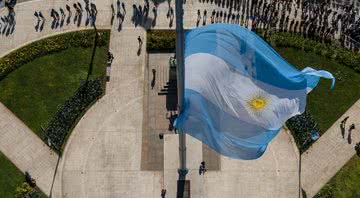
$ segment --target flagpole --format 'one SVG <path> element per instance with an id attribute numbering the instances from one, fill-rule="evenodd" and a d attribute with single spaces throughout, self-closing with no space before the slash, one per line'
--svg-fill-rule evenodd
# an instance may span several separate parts
<path id="1" fill-rule="evenodd" d="M 185 48 L 184 41 L 183 16 L 183 0 L 176 0 L 176 46 L 177 68 L 177 76 L 178 110 L 178 114 L 180 114 L 182 110 L 183 105 L 184 93 L 184 46 Z M 186 137 L 184 133 L 179 133 L 179 167 L 178 172 L 179 176 L 178 183 L 178 191 L 177 198 L 183 198 L 183 192 L 184 182 L 188 171 L 186 167 Z"/>

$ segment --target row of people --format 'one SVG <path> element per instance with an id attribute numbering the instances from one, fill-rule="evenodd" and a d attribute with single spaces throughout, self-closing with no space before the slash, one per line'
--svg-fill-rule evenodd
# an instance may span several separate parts
<path id="1" fill-rule="evenodd" d="M 346 46 L 349 41 L 356 42 L 360 42 L 360 25 L 359 6 L 354 4 L 346 5 L 341 5 L 330 0 L 318 0 L 314 1 L 306 0 L 287 1 L 249 0 L 199 0 L 200 3 L 216 4 L 219 8 L 219 12 L 214 10 L 211 18 L 212 22 L 231 22 L 246 25 L 250 24 L 251 28 L 272 29 L 276 29 L 281 31 L 302 32 L 305 37 L 309 37 L 315 39 L 319 39 L 329 43 L 332 39 L 337 38 Z M 199 12 L 198 14 L 197 26 L 200 24 Z M 203 24 L 206 24 L 205 17 L 204 12 Z"/>
<path id="2" fill-rule="evenodd" d="M 8 36 L 14 32 L 16 24 L 16 21 L 14 8 L 16 4 L 16 0 L 4 0 L 4 5 L 7 9 L 8 10 L 8 14 L 5 16 L 1 16 L 0 19 L 0 34 L 3 35 Z M 1 1 L 0 3 L 2 3 Z"/>
<path id="3" fill-rule="evenodd" d="M 51 29 L 53 29 L 62 28 L 65 24 L 68 25 L 71 23 L 71 19 L 73 16 L 73 23 L 79 26 L 81 25 L 84 11 L 83 6 L 80 2 L 76 2 L 71 6 L 67 4 L 66 5 L 65 7 L 66 11 L 62 8 L 60 6 L 59 10 L 53 8 L 50 12 L 50 16 L 52 19 L 51 25 Z M 98 13 L 96 5 L 94 3 L 90 3 L 89 0 L 84 0 L 85 6 L 84 6 L 86 14 L 85 26 L 92 25 L 95 23 L 97 14 Z M 35 11 L 34 16 L 36 17 L 37 21 L 35 28 L 36 31 L 42 31 L 46 20 L 41 11 Z"/>

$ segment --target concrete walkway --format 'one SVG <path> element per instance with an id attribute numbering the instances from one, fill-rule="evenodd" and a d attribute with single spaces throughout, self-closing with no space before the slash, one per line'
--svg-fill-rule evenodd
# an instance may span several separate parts
<path id="1" fill-rule="evenodd" d="M 0 151 L 23 172 L 28 171 L 33 178 L 35 178 L 38 187 L 43 190 L 44 193 L 49 194 L 58 158 L 57 154 L 55 153 L 40 139 L 20 120 L 2 104 L 0 102 Z"/>
<path id="2" fill-rule="evenodd" d="M 144 71 L 146 66 L 144 45 L 140 55 L 137 55 L 138 47 L 137 37 L 140 36 L 145 44 L 145 28 L 149 27 L 154 17 L 151 13 L 148 21 L 145 25 L 135 27 L 131 21 L 131 16 L 127 15 L 122 25 L 122 30 L 118 32 L 118 23 L 116 19 L 112 28 L 110 49 L 113 53 L 115 58 L 112 67 L 110 82 L 108 83 L 106 95 L 92 107 L 80 121 L 74 130 L 67 144 L 60 167 L 54 190 L 54 197 L 160 197 L 161 188 L 170 188 L 166 197 L 174 197 L 174 182 L 177 176 L 177 168 L 176 164 L 177 152 L 176 142 L 176 138 L 165 138 L 164 148 L 165 152 L 164 171 L 141 171 L 141 147 L 143 119 L 143 107 L 144 95 L 145 75 Z M 189 155 L 189 165 L 191 169 L 189 177 L 194 185 L 192 189 L 193 197 L 220 197 L 234 197 L 234 195 L 242 195 L 246 197 L 297 197 L 299 190 L 299 180 L 298 154 L 289 133 L 282 132 L 271 145 L 263 158 L 253 161 L 245 161 L 231 160 L 225 157 L 221 157 L 221 171 L 207 173 L 205 177 L 197 176 L 197 165 L 202 157 L 199 142 L 189 137 L 188 148 L 198 148 L 190 151 L 193 155 Z M 158 6 L 158 15 L 155 28 L 169 29 L 169 19 L 165 16 L 169 6 L 165 3 Z M 192 14 L 186 14 L 185 26 L 190 27 L 194 25 Z M 125 1 L 128 9 L 132 4 L 143 5 L 143 1 Z M 187 5 L 188 9 L 200 6 L 193 1 L 193 5 Z"/>
<path id="3" fill-rule="evenodd" d="M 144 82 L 146 61 L 145 52 L 146 34 L 145 29 L 175 29 L 175 18 L 171 27 L 170 19 L 166 17 L 168 6 L 166 2 L 159 5 L 155 28 L 151 26 L 155 18 L 151 10 L 147 23 L 143 26 L 135 27 L 131 21 L 132 5 L 143 5 L 144 0 L 124 0 L 127 10 L 121 32 L 117 31 L 119 23 L 115 16 L 114 25 L 110 26 L 111 13 L 110 4 L 114 3 L 116 11 L 116 1 L 96 0 L 98 12 L 97 23 L 98 28 L 112 29 L 110 48 L 115 57 L 112 68 L 110 81 L 107 86 L 106 95 L 93 106 L 79 122 L 68 141 L 60 164 L 53 191 L 53 197 L 159 197 L 161 188 L 174 185 L 170 183 L 176 175 L 176 161 L 172 164 L 172 159 L 177 160 L 176 147 L 173 137 L 165 138 L 164 147 L 174 153 L 165 153 L 167 161 L 163 162 L 167 171 L 141 171 L 141 146 L 143 119 Z M 221 171 L 210 171 L 200 180 L 196 179 L 198 184 L 195 196 L 212 197 L 298 197 L 299 181 L 298 153 L 290 134 L 283 130 L 272 142 L 262 158 L 252 161 L 242 161 L 221 157 Z M 57 157 L 25 126 L 1 104 L 1 113 L 0 150 L 23 171 L 29 170 L 45 193 L 49 192 Z M 354 155 L 353 145 L 348 145 L 340 136 L 339 121 L 302 156 L 302 185 L 310 198 Z M 51 19 L 49 13 L 52 8 L 59 8 L 77 1 L 49 0 L 36 0 L 16 5 L 17 23 L 15 33 L 7 37 L 0 35 L 0 57 L 24 45 L 46 37 L 66 32 L 89 28 L 83 25 L 78 27 L 72 23 L 68 26 L 54 30 L 50 28 Z M 196 0 L 186 0 L 184 25 L 186 29 L 196 26 L 197 10 L 208 9 L 208 17 L 212 9 L 220 9 L 213 5 L 200 3 Z M 47 21 L 42 32 L 35 32 L 34 27 L 37 19 L 32 14 L 40 10 L 46 15 Z M 355 122 L 355 113 L 360 110 L 359 102 L 344 115 L 350 115 L 349 123 Z M 196 164 L 200 159 L 189 159 L 191 164 L 191 178 L 196 178 Z M 144 43 L 139 57 L 137 36 L 142 37 Z M 197 141 L 189 137 L 189 148 L 198 148 Z M 0 9 L 0 16 L 7 14 L 5 9 Z M 359 140 L 355 130 L 353 143 Z M 167 197 L 174 196 L 172 188 Z M 193 156 L 202 157 L 196 152 Z M 175 8 L 173 0 L 170 5 Z"/>
<path id="4" fill-rule="evenodd" d="M 221 169 L 218 171 L 207 171 L 204 176 L 199 176 L 198 171 L 199 165 L 203 158 L 201 150 L 201 142 L 187 135 L 187 164 L 189 171 L 187 178 L 191 184 L 191 197 L 218 198 L 232 198 L 236 197 L 257 198 L 299 198 L 299 154 L 291 136 L 288 131 L 282 130 L 270 144 L 264 155 L 259 159 L 250 161 L 236 160 L 221 156 Z M 176 198 L 176 180 L 178 176 L 177 169 L 179 167 L 178 156 L 178 139 L 176 135 L 165 135 L 164 152 L 164 186 L 169 192 L 166 198 Z"/>
<path id="5" fill-rule="evenodd" d="M 73 23 L 74 13 L 75 12 L 72 4 L 79 1 L 73 0 L 33 0 L 22 3 L 18 3 L 15 8 L 16 18 L 16 24 L 14 33 L 7 36 L 0 34 L 0 58 L 12 51 L 22 47 L 37 40 L 63 33 L 85 29 L 92 29 L 92 26 L 85 26 L 86 17 L 85 10 L 82 18 L 82 22 L 79 27 Z M 60 13 L 59 9 L 62 8 L 68 16 L 65 6 L 66 4 L 70 5 L 72 9 L 72 14 L 71 21 L 67 26 L 65 21 L 64 26 L 54 29 L 51 28 L 52 19 L 50 15 L 50 12 L 53 8 Z M 98 12 L 97 20 L 96 24 L 98 29 L 110 29 L 110 15 L 111 17 L 110 1 L 101 1 L 102 3 L 97 6 Z M 35 28 L 37 21 L 36 17 L 34 15 L 35 11 L 41 11 L 45 18 L 44 29 L 40 32 L 36 32 Z M 6 8 L 0 8 L 0 16 L 6 16 L 8 12 Z"/>
<path id="6" fill-rule="evenodd" d="M 112 65 L 111 78 L 107 86 L 107 90 L 106 95 L 93 106 L 80 121 L 74 130 L 65 150 L 61 166 L 61 172 L 59 172 L 59 186 L 61 190 L 57 191 L 54 197 L 131 197 L 135 198 L 142 197 L 159 197 L 159 189 L 161 189 L 161 172 L 141 171 L 141 142 L 143 115 L 144 85 L 145 46 L 144 45 L 139 56 L 137 55 L 138 47 L 137 37 L 141 36 L 145 43 L 145 32 L 142 28 L 136 29 L 130 28 L 124 29 L 120 32 L 112 31 L 110 48 L 115 58 Z"/>
<path id="7" fill-rule="evenodd" d="M 51 188 L 58 158 L 58 155 L 55 153 L 19 119 L 0 102 L 0 151 L 23 172 L 28 171 L 35 180 L 38 186 L 45 194 L 49 195 Z M 55 29 L 51 29 L 50 25 L 51 23 L 50 11 L 53 7 L 59 9 L 61 6 L 65 11 L 65 3 L 77 2 L 78 1 L 48 0 L 35 0 L 17 4 L 15 8 L 16 16 L 16 27 L 14 33 L 8 36 L 0 35 L 0 58 L 12 51 L 32 42 L 57 34 L 89 28 L 84 26 L 85 16 L 83 19 L 82 26 L 78 27 L 72 23 L 61 28 Z M 109 28 L 109 5 L 105 3 L 98 7 L 99 11 L 98 22 L 98 28 Z M 35 11 L 42 11 L 46 20 L 43 31 L 37 33 L 34 28 L 36 21 L 34 14 Z M 0 11 L 0 16 L 7 15 L 7 9 L 3 7 Z"/>
<path id="8" fill-rule="evenodd" d="M 348 111 L 333 124 L 329 130 L 324 133 L 319 140 L 314 143 L 301 157 L 301 172 L 302 186 L 308 197 L 312 197 L 338 172 L 356 153 L 354 147 L 356 143 L 360 141 L 360 132 L 359 128 L 360 124 L 359 114 L 360 110 L 360 100 L 358 100 Z M 343 139 L 341 134 L 340 123 L 347 115 L 348 117 L 346 129 L 345 138 Z M 356 129 L 352 131 L 352 141 L 350 145 L 347 139 L 349 126 L 353 123 L 355 123 Z"/>

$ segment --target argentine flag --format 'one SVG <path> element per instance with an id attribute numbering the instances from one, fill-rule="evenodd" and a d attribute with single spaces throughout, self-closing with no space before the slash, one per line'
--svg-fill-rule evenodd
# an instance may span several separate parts
<path id="1" fill-rule="evenodd" d="M 247 160 L 259 158 L 265 151 L 269 142 L 275 137 L 283 125 L 290 118 L 305 111 L 307 94 L 317 85 L 320 77 L 332 79 L 332 88 L 335 82 L 333 75 L 326 71 L 318 71 L 308 67 L 299 71 L 287 62 L 265 42 L 254 33 L 237 25 L 221 24 L 215 24 L 192 30 L 187 33 L 185 40 L 185 90 L 183 108 L 181 113 L 176 120 L 174 124 L 177 129 L 198 139 L 220 154 L 233 158 Z"/>

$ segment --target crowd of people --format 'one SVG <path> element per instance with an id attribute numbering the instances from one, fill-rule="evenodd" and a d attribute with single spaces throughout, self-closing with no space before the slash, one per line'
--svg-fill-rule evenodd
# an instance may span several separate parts
<path id="1" fill-rule="evenodd" d="M 143 5 L 139 4 L 133 4 L 132 6 L 133 10 L 132 12 L 131 21 L 134 25 L 135 27 L 140 26 L 141 26 L 147 29 L 156 26 L 157 16 L 158 18 L 158 12 L 156 2 L 154 1 L 155 4 L 151 9 L 149 0 L 144 0 L 144 4 Z M 126 14 L 126 10 L 124 2 L 120 3 L 120 0 L 116 0 L 116 12 L 114 4 L 111 4 L 112 16 L 111 21 L 112 25 L 115 19 L 115 15 L 119 22 L 118 31 L 121 31 L 123 22 Z M 166 1 L 168 2 L 168 10 L 166 16 L 169 21 L 169 26 L 170 28 L 174 26 L 175 13 L 174 8 L 170 5 L 170 1 Z M 149 17 L 150 12 L 152 12 L 153 17 Z"/>
<path id="2" fill-rule="evenodd" d="M 3 4 L 7 9 L 8 10 L 8 14 L 5 16 L 0 16 L 0 34 L 3 35 L 7 36 L 13 33 L 15 29 L 16 22 L 15 17 L 15 13 L 14 8 L 16 4 L 16 0 L 0 0 L 0 4 L 4 3 Z"/>
<path id="3" fill-rule="evenodd" d="M 216 9 L 209 10 L 203 9 L 196 10 L 197 14 L 196 26 L 214 23 L 230 23 L 242 25 L 253 30 L 262 29 L 273 31 L 285 31 L 302 33 L 306 37 L 325 42 L 330 42 L 334 39 L 338 39 L 343 47 L 360 49 L 360 2 L 352 1 L 343 2 L 334 0 L 293 0 L 295 1 L 284 0 L 199 0 L 200 3 L 215 5 Z M 66 12 L 62 7 L 58 10 L 52 9 L 50 15 L 52 18 L 51 28 L 55 29 L 69 24 L 73 15 L 73 22 L 79 26 L 81 25 L 84 11 L 86 14 L 85 26 L 89 25 L 91 22 L 96 20 L 97 11 L 96 5 L 88 0 L 83 0 L 83 4 L 79 2 L 70 5 L 66 5 Z M 149 0 L 144 0 L 144 4 L 140 5 L 132 4 L 133 11 L 131 20 L 135 26 L 144 26 L 149 24 L 154 28 L 158 14 L 156 5 L 151 8 Z M 1 16 L 0 25 L 0 32 L 7 35 L 11 34 L 14 30 L 16 22 L 14 8 L 17 0 L 0 0 L 0 4 L 2 3 L 7 7 L 9 11 L 7 16 Z M 115 5 L 111 5 L 112 14 L 111 25 L 116 17 L 119 21 L 118 31 L 120 31 L 126 14 L 126 10 L 125 3 L 117 0 Z M 37 19 L 37 23 L 35 27 L 36 31 L 41 31 L 45 21 L 41 12 L 35 12 L 34 14 Z M 168 0 L 169 7 L 166 16 L 169 20 L 169 28 L 173 27 L 174 19 L 174 9 Z M 153 12 L 154 17 L 148 18 L 150 12 Z"/>
<path id="4" fill-rule="evenodd" d="M 67 12 L 62 8 L 60 6 L 59 10 L 53 8 L 50 12 L 50 15 L 52 19 L 51 26 L 52 29 L 62 28 L 65 24 L 68 25 L 71 23 L 71 19 L 73 16 L 73 23 L 77 25 L 78 27 L 81 25 L 84 11 L 86 12 L 86 15 L 85 26 L 91 25 L 92 27 L 96 21 L 96 17 L 98 12 L 97 9 L 96 5 L 88 0 L 83 0 L 84 4 L 84 9 L 82 4 L 79 2 L 73 3 L 73 6 L 66 4 L 65 8 Z M 36 32 L 37 31 L 42 31 L 42 30 L 45 20 L 40 11 L 39 12 L 35 11 L 34 15 L 37 19 L 37 23 L 35 27 Z"/>
<path id="5" fill-rule="evenodd" d="M 263 29 L 275 31 L 285 31 L 302 33 L 306 37 L 319 40 L 325 42 L 329 42 L 334 39 L 339 39 L 344 47 L 360 49 L 360 17 L 359 12 L 360 6 L 355 2 L 350 3 L 348 2 L 340 3 L 330 0 L 314 0 L 316 1 L 304 0 L 289 1 L 283 0 L 277 1 L 273 0 L 269 1 L 263 0 L 198 0 L 202 3 L 207 4 L 214 4 L 219 8 L 211 10 L 197 10 L 198 17 L 196 24 L 198 27 L 201 23 L 206 26 L 207 14 L 211 13 L 210 19 L 209 23 L 232 23 L 241 25 L 249 28 L 253 30 L 259 29 Z"/>

